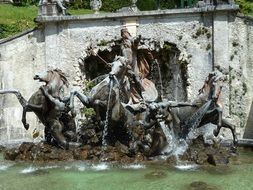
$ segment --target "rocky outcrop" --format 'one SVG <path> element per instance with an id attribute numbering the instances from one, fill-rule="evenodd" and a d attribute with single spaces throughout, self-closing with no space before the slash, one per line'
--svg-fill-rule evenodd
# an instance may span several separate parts
<path id="1" fill-rule="evenodd" d="M 144 161 L 148 159 L 145 156 L 140 154 L 132 155 L 129 151 L 128 147 L 118 142 L 113 146 L 109 146 L 105 148 L 98 146 L 93 147 L 89 145 L 86 145 L 79 148 L 68 150 L 64 150 L 48 144 L 43 142 L 37 144 L 24 142 L 18 147 L 4 150 L 4 157 L 6 160 L 19 161 L 26 161 L 49 162 L 64 161 L 81 160 L 85 160 L 95 162 L 101 161 L 114 162 L 125 163 L 129 163 L 137 161 Z"/>
<path id="2" fill-rule="evenodd" d="M 235 156 L 235 152 L 234 148 L 221 146 L 220 144 L 208 144 L 204 143 L 204 141 L 202 137 L 196 138 L 198 139 L 193 140 L 187 151 L 185 153 L 181 158 L 185 160 L 186 159 L 200 165 L 204 165 L 208 164 L 216 166 L 217 165 L 225 165 L 229 163 L 229 159 L 231 156 Z"/>
<path id="3" fill-rule="evenodd" d="M 43 142 L 37 144 L 24 142 L 18 147 L 4 150 L 4 158 L 8 160 L 19 161 L 52 162 L 63 161 L 84 160 L 93 162 L 97 162 L 101 161 L 106 162 L 115 162 L 125 164 L 125 163 L 144 162 L 148 161 L 151 162 L 159 162 L 160 164 L 161 161 L 155 161 L 149 157 L 140 152 L 133 154 L 128 147 L 124 145 L 117 141 L 114 146 L 109 146 L 105 147 L 97 146 L 86 145 L 79 148 L 68 150 L 64 150 L 48 144 Z M 202 138 L 198 138 L 191 144 L 187 150 L 184 155 L 180 156 L 180 160 L 186 160 L 195 163 L 199 165 L 225 165 L 229 163 L 229 159 L 233 153 L 230 148 L 220 146 L 216 145 L 209 145 L 205 144 Z M 175 165 L 177 162 L 177 156 L 171 156 L 164 160 L 162 162 L 172 165 Z"/>

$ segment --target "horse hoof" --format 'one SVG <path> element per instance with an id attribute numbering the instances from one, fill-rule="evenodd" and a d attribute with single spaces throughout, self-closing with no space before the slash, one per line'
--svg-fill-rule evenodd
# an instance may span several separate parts
<path id="1" fill-rule="evenodd" d="M 214 130 L 213 133 L 215 137 L 217 137 L 219 133 L 219 131 L 218 130 Z"/>
<path id="2" fill-rule="evenodd" d="M 237 146 L 238 144 L 238 139 L 235 139 L 233 143 L 234 143 L 234 146 Z"/>
<path id="3" fill-rule="evenodd" d="M 238 152 L 237 151 L 237 147 L 236 146 L 232 146 L 231 148 L 231 152 L 234 153 Z"/>
<path id="4" fill-rule="evenodd" d="M 25 124 L 24 127 L 27 131 L 29 128 L 29 124 Z"/>

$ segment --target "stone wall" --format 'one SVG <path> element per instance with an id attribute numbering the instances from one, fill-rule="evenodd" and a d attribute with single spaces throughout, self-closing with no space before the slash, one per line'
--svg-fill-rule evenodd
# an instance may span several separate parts
<path id="1" fill-rule="evenodd" d="M 14 37 L 0 41 L 0 89 L 18 89 L 22 94 L 25 98 L 29 98 L 37 89 L 39 87 L 38 82 L 33 81 L 33 77 L 36 72 L 43 71 L 46 69 L 45 63 L 44 58 L 45 60 L 45 48 L 43 40 L 43 33 L 39 30 L 35 30 L 33 31 L 29 31 Z M 13 94 L 9 94 L 7 95 L 1 95 L 0 102 L 0 139 L 1 143 L 5 142 L 9 143 L 10 142 L 17 141 L 25 139 L 31 139 L 31 133 L 35 127 L 40 128 L 38 122 L 34 114 L 28 113 L 28 121 L 31 127 L 29 131 L 25 130 L 21 122 L 22 112 L 22 108 L 17 99 Z"/>
<path id="2" fill-rule="evenodd" d="M 68 74 L 70 82 L 74 88 L 81 89 L 85 78 L 81 65 L 87 56 L 86 49 L 92 45 L 97 45 L 100 51 L 106 50 L 110 52 L 110 48 L 115 40 L 120 40 L 120 29 L 131 22 L 131 32 L 135 35 L 140 35 L 144 39 L 157 42 L 160 47 L 167 43 L 175 44 L 180 53 L 178 57 L 178 62 L 183 62 L 187 64 L 187 100 L 191 100 L 197 95 L 198 91 L 207 75 L 214 68 L 218 70 L 227 76 L 222 96 L 224 104 L 224 114 L 226 118 L 230 118 L 238 127 L 238 134 L 242 135 L 244 131 L 244 126 L 246 122 L 252 101 L 253 87 L 250 82 L 253 77 L 252 67 L 251 63 L 253 58 L 251 54 L 253 46 L 251 41 L 253 32 L 251 22 L 245 22 L 245 18 L 240 18 L 235 16 L 238 7 L 228 5 L 224 6 L 220 6 L 214 11 L 213 7 L 209 7 L 189 9 L 155 11 L 131 13 L 118 13 L 78 16 L 38 17 L 37 21 L 41 23 L 43 29 L 37 30 L 14 40 L 0 44 L 1 58 L 1 88 L 17 88 L 28 98 L 38 87 L 38 82 L 32 81 L 32 76 L 36 71 L 52 68 L 59 68 Z M 20 121 L 21 115 L 21 108 L 16 99 L 12 99 L 14 95 L 10 95 L 0 99 L 1 103 L 1 125 L 0 140 L 6 140 L 5 132 L 10 124 L 14 128 L 23 128 Z M 9 114 L 13 112 L 17 114 L 14 118 Z M 36 126 L 34 119 L 31 129 Z M 7 110 L 12 108 L 12 112 Z"/>

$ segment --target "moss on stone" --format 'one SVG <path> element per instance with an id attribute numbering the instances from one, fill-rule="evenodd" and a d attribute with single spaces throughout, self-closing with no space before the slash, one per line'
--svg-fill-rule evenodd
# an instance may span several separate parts
<path id="1" fill-rule="evenodd" d="M 206 48 L 207 51 L 211 49 L 211 44 L 209 43 Z"/>

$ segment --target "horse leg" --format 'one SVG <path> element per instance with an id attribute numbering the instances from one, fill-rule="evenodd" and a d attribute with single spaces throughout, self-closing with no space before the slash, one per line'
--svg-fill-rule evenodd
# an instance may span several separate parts
<path id="1" fill-rule="evenodd" d="M 96 113 L 96 117 L 97 121 L 99 121 L 102 126 L 103 124 L 102 119 L 100 113 L 100 106 L 105 107 L 107 106 L 107 101 L 95 100 L 93 103 L 94 108 Z"/>
<path id="2" fill-rule="evenodd" d="M 213 133 L 215 134 L 213 135 L 217 137 L 219 133 L 222 126 L 222 109 L 220 108 L 216 108 L 216 109 L 209 111 L 212 112 L 216 111 L 218 113 L 218 117 L 217 128 L 216 131 L 215 129 Z"/>
<path id="3" fill-rule="evenodd" d="M 67 141 L 62 132 L 63 128 L 62 124 L 58 121 L 60 120 L 54 119 L 50 119 L 49 121 L 50 125 L 49 125 L 51 129 L 50 128 L 50 132 L 53 138 L 56 142 L 59 147 L 65 149 L 69 149 L 71 147 L 79 147 L 81 145 L 80 143 L 70 142 Z"/>
<path id="4" fill-rule="evenodd" d="M 52 136 L 56 142 L 58 146 L 64 149 L 68 149 L 68 145 L 66 140 L 62 133 L 62 126 L 60 122 L 56 119 L 49 119 L 50 132 Z"/>
<path id="5" fill-rule="evenodd" d="M 23 108 L 22 118 L 22 122 L 24 126 L 24 127 L 27 131 L 29 128 L 29 124 L 26 123 L 26 112 L 29 110 L 30 111 L 27 107 L 28 103 L 18 90 L 0 90 L 0 94 L 6 94 L 11 93 L 15 95 L 16 95 L 17 98 L 19 102 Z"/>
<path id="6" fill-rule="evenodd" d="M 29 129 L 29 125 L 26 121 L 26 114 L 28 111 L 32 111 L 26 107 L 23 108 L 22 117 L 22 123 L 25 129 L 28 130 Z"/>
<path id="7" fill-rule="evenodd" d="M 75 90 L 74 90 L 70 92 L 70 106 L 69 106 L 72 110 L 74 107 L 74 98 L 75 96 L 81 101 L 83 105 L 88 106 L 90 105 L 90 101 L 88 97 L 85 95 Z"/>
<path id="8" fill-rule="evenodd" d="M 238 142 L 238 140 L 236 134 L 236 129 L 235 131 L 236 128 L 233 124 L 229 123 L 226 119 L 222 119 L 222 127 L 230 129 L 232 133 L 233 137 L 233 144 L 236 146 Z"/>
<path id="9" fill-rule="evenodd" d="M 214 135 L 217 136 L 218 136 L 218 135 L 220 132 L 221 127 L 227 128 L 230 129 L 233 136 L 233 141 L 234 145 L 237 145 L 237 140 L 238 142 L 236 135 L 235 126 L 229 123 L 227 120 L 223 119 L 222 118 L 222 112 L 221 108 L 217 108 L 209 112 L 217 111 L 218 115 L 218 123 L 215 124 L 217 124 L 217 128 L 218 129 L 214 130 Z M 211 122 L 214 123 L 216 122 Z"/>
<path id="10" fill-rule="evenodd" d="M 16 96 L 18 100 L 22 106 L 22 107 L 26 107 L 27 105 L 27 100 L 25 100 L 25 99 L 18 90 L 0 90 L 0 94 L 6 94 L 11 93 L 15 95 L 16 95 Z"/>

